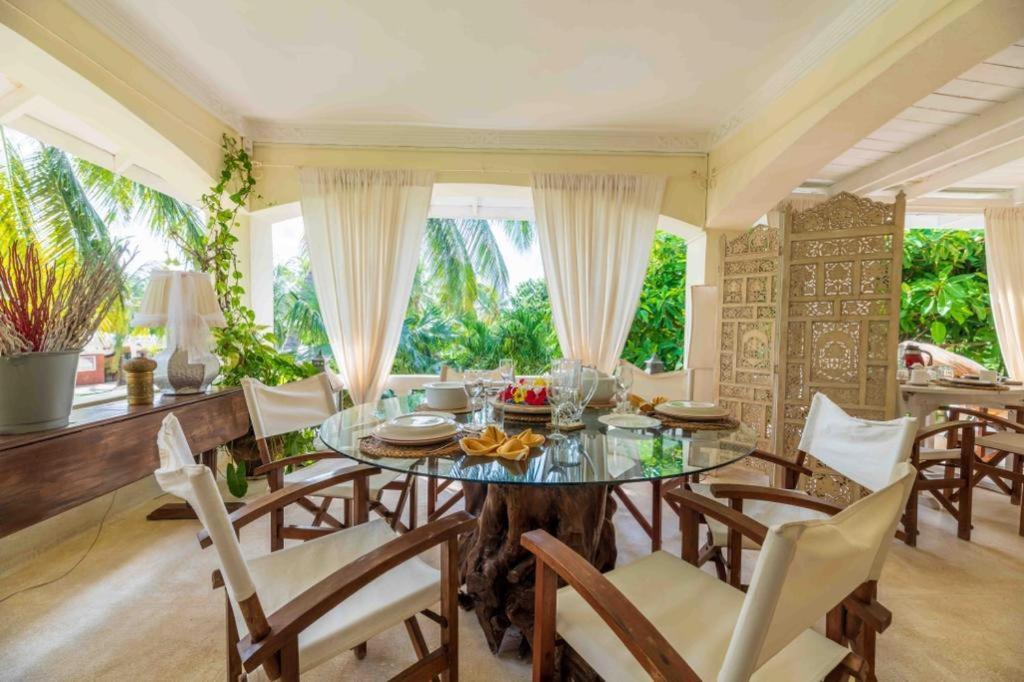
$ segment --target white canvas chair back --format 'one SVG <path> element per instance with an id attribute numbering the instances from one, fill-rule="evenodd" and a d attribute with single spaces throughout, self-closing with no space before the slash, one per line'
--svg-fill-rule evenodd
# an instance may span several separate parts
<path id="1" fill-rule="evenodd" d="M 326 419 L 337 412 L 335 381 L 327 372 L 279 386 L 270 387 L 252 378 L 242 378 L 242 386 L 256 438 L 263 439 L 281 434 L 321 425 Z"/>
<path id="2" fill-rule="evenodd" d="M 863 583 L 878 576 L 898 522 L 913 488 L 916 471 L 910 463 L 897 464 L 893 482 L 850 506 L 830 519 L 786 523 L 770 528 L 762 548 L 718 678 L 728 682 L 748 680 L 750 675 Z"/>
<path id="3" fill-rule="evenodd" d="M 809 454 L 844 476 L 873 491 L 883 488 L 891 481 L 895 466 L 909 459 L 917 429 L 917 419 L 905 417 L 889 421 L 873 421 L 850 416 L 820 391 L 813 397 L 798 449 Z"/>
<path id="4" fill-rule="evenodd" d="M 208 533 L 217 553 L 225 584 L 235 602 L 246 600 L 254 594 L 256 589 L 219 491 L 209 468 L 196 462 L 177 418 L 172 414 L 164 418 L 157 440 L 161 467 L 154 472 L 157 482 L 164 491 L 186 500 L 196 512 Z"/>
<path id="5" fill-rule="evenodd" d="M 661 396 L 671 400 L 690 400 L 689 377 L 689 370 L 683 370 L 653 374 L 648 374 L 642 369 L 623 359 L 622 364 L 632 373 L 633 383 L 630 392 L 649 400 L 657 396 Z"/>

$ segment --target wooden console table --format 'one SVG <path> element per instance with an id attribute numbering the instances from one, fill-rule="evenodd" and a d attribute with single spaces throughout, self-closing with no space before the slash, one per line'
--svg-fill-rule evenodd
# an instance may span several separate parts
<path id="1" fill-rule="evenodd" d="M 72 410 L 70 424 L 64 428 L 17 435 L 0 435 L 0 538 L 148 476 L 160 465 L 155 438 L 166 414 L 174 413 L 180 421 L 193 449 L 202 453 L 204 463 L 213 463 L 212 454 L 218 446 L 245 435 L 249 429 L 249 417 L 241 389 L 233 388 L 192 396 L 157 396 L 155 405 L 129 407 L 125 400 Z M 171 511 L 153 518 L 183 518 L 182 514 Z"/>

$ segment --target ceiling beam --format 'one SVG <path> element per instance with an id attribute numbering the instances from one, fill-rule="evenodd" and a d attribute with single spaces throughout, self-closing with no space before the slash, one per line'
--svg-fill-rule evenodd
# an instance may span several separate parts
<path id="1" fill-rule="evenodd" d="M 1002 165 L 1024 158 L 1024 139 L 1020 139 L 963 160 L 959 163 L 944 168 L 934 173 L 906 183 L 903 188 L 909 200 L 944 189 L 969 178 Z"/>
<path id="2" fill-rule="evenodd" d="M 913 0 L 899 3 L 839 47 L 813 70 L 717 147 L 709 154 L 708 228 L 749 225 L 809 177 L 906 108 L 1024 35 L 1024 3 L 1014 0 Z"/>
<path id="3" fill-rule="evenodd" d="M 913 179 L 941 170 L 967 158 L 981 154 L 1024 137 L 1024 94 L 1004 103 L 993 106 L 978 116 L 943 130 L 842 179 L 829 188 L 832 194 L 846 191 L 858 194 L 868 194 L 890 187 L 904 184 Z"/>
<path id="4" fill-rule="evenodd" d="M 30 109 L 34 102 L 38 100 L 38 96 L 22 85 L 0 97 L 0 124 L 7 124 L 21 116 Z"/>

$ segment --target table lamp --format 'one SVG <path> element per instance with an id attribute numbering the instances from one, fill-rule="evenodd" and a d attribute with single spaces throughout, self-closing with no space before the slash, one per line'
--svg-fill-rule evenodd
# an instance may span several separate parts
<path id="1" fill-rule="evenodd" d="M 211 327 L 225 327 L 226 322 L 217 300 L 209 275 L 199 272 L 155 270 L 151 275 L 141 306 L 132 321 L 133 326 L 164 327 L 166 331 L 167 348 L 155 357 L 157 364 L 153 380 L 166 396 L 204 393 L 220 371 L 220 362 L 212 350 Z"/>

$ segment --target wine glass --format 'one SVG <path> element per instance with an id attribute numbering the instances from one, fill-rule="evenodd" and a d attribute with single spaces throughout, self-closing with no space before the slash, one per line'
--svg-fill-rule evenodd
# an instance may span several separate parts
<path id="1" fill-rule="evenodd" d="M 500 375 L 506 386 L 515 382 L 515 366 L 514 359 L 510 358 L 502 358 L 499 363 L 498 370 Z"/>
<path id="2" fill-rule="evenodd" d="M 630 368 L 621 362 L 615 369 L 613 374 L 616 389 L 615 398 L 616 406 L 614 411 L 618 413 L 623 413 L 632 412 L 629 402 L 629 390 L 632 386 L 633 382 L 633 374 Z"/>
<path id="3" fill-rule="evenodd" d="M 478 400 L 483 390 L 483 372 L 478 369 L 467 369 L 463 374 L 463 387 L 469 399 L 469 404 L 471 412 L 469 423 L 478 424 L 476 416 L 478 407 Z"/>

